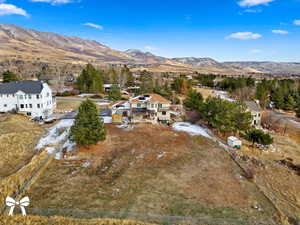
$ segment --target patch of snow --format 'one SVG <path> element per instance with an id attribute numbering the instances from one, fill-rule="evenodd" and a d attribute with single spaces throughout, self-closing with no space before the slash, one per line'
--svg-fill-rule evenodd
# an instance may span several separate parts
<path id="1" fill-rule="evenodd" d="M 163 157 L 163 156 L 167 154 L 166 152 L 161 152 L 161 153 L 157 155 L 157 159 L 159 159 Z"/>
<path id="2" fill-rule="evenodd" d="M 75 145 L 76 147 L 76 143 L 73 142 L 68 139 L 64 144 L 63 147 L 63 149 L 67 149 L 68 152 L 73 152 L 74 150 Z"/>
<path id="3" fill-rule="evenodd" d="M 208 138 L 212 138 L 211 137 L 204 128 L 198 125 L 196 125 L 186 122 L 177 122 L 172 125 L 172 128 L 177 131 L 183 131 L 188 133 L 189 135 L 194 136 L 200 135 Z"/>
<path id="4" fill-rule="evenodd" d="M 67 120 L 62 120 L 49 129 L 47 134 L 42 138 L 40 140 L 35 149 L 39 150 L 47 146 L 51 145 L 55 145 L 65 140 L 66 140 L 69 135 L 70 129 L 74 122 L 74 120 L 73 119 L 69 120 L 65 119 Z M 63 132 L 60 131 L 64 130 L 63 131 Z"/>
<path id="5" fill-rule="evenodd" d="M 48 147 L 44 150 L 46 150 L 48 154 L 54 154 L 56 150 L 54 147 Z"/>
<path id="6" fill-rule="evenodd" d="M 57 152 L 55 155 L 55 159 L 58 160 L 59 160 L 63 157 L 62 156 L 61 152 Z"/>
<path id="7" fill-rule="evenodd" d="M 83 93 L 77 96 L 81 97 L 91 97 L 96 95 L 94 94 Z"/>
<path id="8" fill-rule="evenodd" d="M 235 102 L 235 100 L 229 97 L 227 92 L 225 91 L 216 91 L 217 97 L 222 98 L 220 99 L 226 100 L 231 102 Z"/>
<path id="9" fill-rule="evenodd" d="M 296 125 L 300 127 L 300 123 L 294 120 L 290 119 L 289 121 Z"/>
<path id="10" fill-rule="evenodd" d="M 112 103 L 109 101 L 102 101 L 95 103 L 100 106 L 110 105 Z"/>

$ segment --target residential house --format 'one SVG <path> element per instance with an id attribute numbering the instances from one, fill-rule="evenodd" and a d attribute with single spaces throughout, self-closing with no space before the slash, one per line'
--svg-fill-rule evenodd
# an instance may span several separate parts
<path id="1" fill-rule="evenodd" d="M 126 119 L 127 121 L 130 115 L 131 107 L 129 102 L 125 101 L 120 101 L 112 106 L 112 122 L 115 123 L 121 123 Z"/>
<path id="2" fill-rule="evenodd" d="M 168 124 L 171 119 L 170 110 L 171 102 L 163 97 L 157 94 L 146 94 L 135 97 L 129 100 L 130 106 L 130 119 L 132 123 L 146 122 L 155 123 L 161 123 Z"/>
<path id="3" fill-rule="evenodd" d="M 0 112 L 4 113 L 14 111 L 25 114 L 33 118 L 37 117 L 42 118 L 46 118 L 52 114 L 55 106 L 56 106 L 55 98 L 52 97 L 52 91 L 48 85 L 48 84 L 41 81 L 16 81 L 12 82 L 0 84 Z"/>
<path id="4" fill-rule="evenodd" d="M 258 102 L 252 101 L 246 101 L 245 103 L 247 107 L 247 110 L 252 113 L 251 114 L 253 118 L 252 123 L 253 126 L 261 126 L 262 109 L 261 108 Z"/>

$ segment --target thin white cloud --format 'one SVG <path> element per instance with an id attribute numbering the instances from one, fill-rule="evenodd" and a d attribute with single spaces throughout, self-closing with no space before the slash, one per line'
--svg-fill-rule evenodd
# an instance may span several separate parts
<path id="1" fill-rule="evenodd" d="M 72 0 L 29 0 L 32 2 L 42 2 L 49 3 L 53 5 L 65 4 L 70 3 L 71 3 Z"/>
<path id="2" fill-rule="evenodd" d="M 242 0 L 238 2 L 239 6 L 244 7 L 251 7 L 261 5 L 269 5 L 267 4 L 276 0 Z"/>
<path id="3" fill-rule="evenodd" d="M 298 26 L 300 26 L 300 20 L 294 20 L 294 22 L 293 23 Z"/>
<path id="4" fill-rule="evenodd" d="M 153 46 L 145 46 L 144 48 L 148 51 L 153 51 L 157 50 L 157 48 Z"/>
<path id="5" fill-rule="evenodd" d="M 258 39 L 262 37 L 262 35 L 257 33 L 249 32 L 235 32 L 237 33 L 233 33 L 227 36 L 226 39 L 236 39 L 245 40 Z"/>
<path id="6" fill-rule="evenodd" d="M 83 24 L 84 26 L 88 26 L 94 28 L 102 30 L 103 28 L 103 26 L 96 24 L 88 22 Z"/>
<path id="7" fill-rule="evenodd" d="M 285 30 L 272 30 L 272 33 L 276 34 L 287 35 L 289 32 Z"/>
<path id="8" fill-rule="evenodd" d="M 25 16 L 25 17 L 29 16 L 27 12 L 23 9 L 11 4 L 0 3 L 0 16 L 11 15 L 18 15 Z M 2 2 L 4 2 L 3 0 Z"/>

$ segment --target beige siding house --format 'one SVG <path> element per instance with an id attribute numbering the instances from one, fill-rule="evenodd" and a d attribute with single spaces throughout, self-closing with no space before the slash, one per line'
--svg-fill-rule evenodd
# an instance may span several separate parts
<path id="1" fill-rule="evenodd" d="M 158 94 L 152 94 L 154 93 L 150 94 L 146 94 L 138 96 L 129 100 L 130 106 L 130 119 L 132 123 L 146 122 L 155 123 L 161 123 L 168 124 L 171 119 L 170 110 L 171 102 L 166 99 Z"/>

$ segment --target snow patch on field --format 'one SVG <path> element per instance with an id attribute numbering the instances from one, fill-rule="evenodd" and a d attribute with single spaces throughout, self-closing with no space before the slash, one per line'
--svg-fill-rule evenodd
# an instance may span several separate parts
<path id="1" fill-rule="evenodd" d="M 217 98 L 218 97 L 222 99 L 225 100 L 232 102 L 235 102 L 235 100 L 229 97 L 227 92 L 225 91 L 216 91 Z"/>
<path id="2" fill-rule="evenodd" d="M 73 119 L 68 120 L 67 118 L 66 120 L 62 120 L 49 129 L 47 134 L 42 138 L 40 140 L 35 149 L 39 150 L 48 146 L 52 146 L 64 141 L 68 138 L 71 126 L 73 125 L 74 121 Z"/>
<path id="3" fill-rule="evenodd" d="M 198 125 L 196 125 L 186 122 L 177 122 L 172 125 L 172 128 L 177 131 L 182 131 L 187 133 L 192 136 L 195 136 L 200 135 L 208 138 L 212 138 L 211 137 L 204 128 Z"/>
<path id="4" fill-rule="evenodd" d="M 95 96 L 95 94 L 91 94 L 83 93 L 77 96 L 82 97 L 90 97 Z"/>

